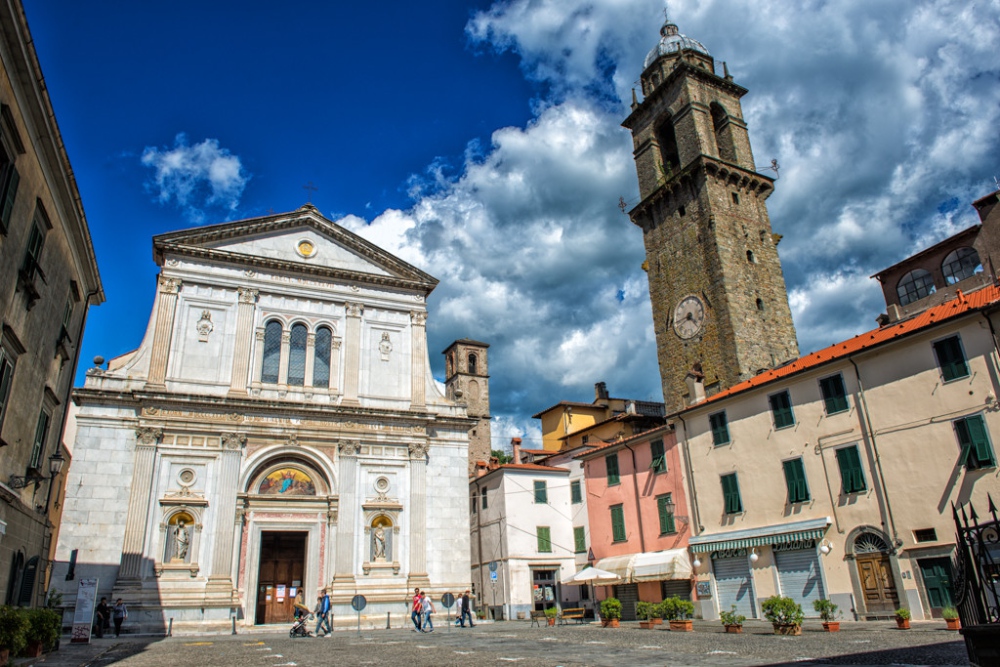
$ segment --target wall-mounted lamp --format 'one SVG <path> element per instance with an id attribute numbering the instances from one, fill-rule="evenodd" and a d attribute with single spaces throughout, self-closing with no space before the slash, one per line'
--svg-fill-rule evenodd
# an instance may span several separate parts
<path id="1" fill-rule="evenodd" d="M 23 488 L 32 483 L 39 483 L 47 479 L 51 479 L 59 475 L 65 460 L 58 449 L 49 459 L 49 477 L 42 476 L 37 469 L 29 468 L 27 472 L 24 476 L 11 476 L 7 485 L 14 489 L 18 489 Z"/>
<path id="2" fill-rule="evenodd" d="M 833 545 L 828 540 L 824 538 L 819 548 L 822 554 L 826 555 L 830 553 L 832 549 Z"/>
<path id="3" fill-rule="evenodd" d="M 692 563 L 692 564 L 694 568 L 698 568 L 701 566 L 701 562 L 699 558 L 695 557 Z"/>
<path id="4" fill-rule="evenodd" d="M 753 548 L 749 558 L 752 563 L 756 563 L 759 559 L 759 555 L 756 552 L 755 548 Z"/>

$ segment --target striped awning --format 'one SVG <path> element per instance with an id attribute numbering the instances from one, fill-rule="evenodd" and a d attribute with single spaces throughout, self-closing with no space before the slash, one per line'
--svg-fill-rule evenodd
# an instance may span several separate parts
<path id="1" fill-rule="evenodd" d="M 689 539 L 689 547 L 693 553 L 700 553 L 787 543 L 822 538 L 831 522 L 830 516 L 819 519 L 767 526 L 757 528 L 696 536 Z"/>

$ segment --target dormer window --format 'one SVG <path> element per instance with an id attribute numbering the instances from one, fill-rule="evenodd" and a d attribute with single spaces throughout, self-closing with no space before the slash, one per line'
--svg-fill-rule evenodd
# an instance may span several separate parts
<path id="1" fill-rule="evenodd" d="M 927 271 L 923 269 L 916 269 L 903 276 L 897 285 L 897 294 L 901 305 L 906 305 L 934 293 L 936 290 L 931 274 Z"/>

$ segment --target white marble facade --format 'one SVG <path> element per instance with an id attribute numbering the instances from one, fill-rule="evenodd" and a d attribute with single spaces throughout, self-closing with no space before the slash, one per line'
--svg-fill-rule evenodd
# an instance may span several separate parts
<path id="1" fill-rule="evenodd" d="M 139 348 L 88 372 L 85 386 L 76 391 L 78 429 L 52 583 L 62 594 L 70 623 L 78 579 L 98 576 L 100 595 L 129 602 L 129 622 L 154 632 L 173 619 L 175 631 L 227 629 L 234 614 L 241 626 L 259 622 L 257 611 L 262 540 L 274 532 L 305 536 L 304 566 L 298 580 L 310 605 L 321 587 L 331 590 L 336 618 L 354 618 L 349 602 L 357 592 L 367 596 L 366 615 L 403 621 L 407 594 L 415 585 L 441 593 L 468 588 L 470 575 L 467 490 L 469 420 L 464 406 L 447 399 L 431 375 L 426 340 L 426 298 L 438 281 L 322 217 L 310 204 L 293 212 L 162 235 L 154 238 L 155 260 L 162 267 L 148 329 Z"/>

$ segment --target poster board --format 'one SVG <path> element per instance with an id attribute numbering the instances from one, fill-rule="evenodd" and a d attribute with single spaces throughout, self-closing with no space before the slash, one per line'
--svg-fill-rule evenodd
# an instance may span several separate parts
<path id="1" fill-rule="evenodd" d="M 91 579 L 81 579 L 79 583 L 74 614 L 71 641 L 73 643 L 90 643 L 98 586 L 98 578 Z"/>

